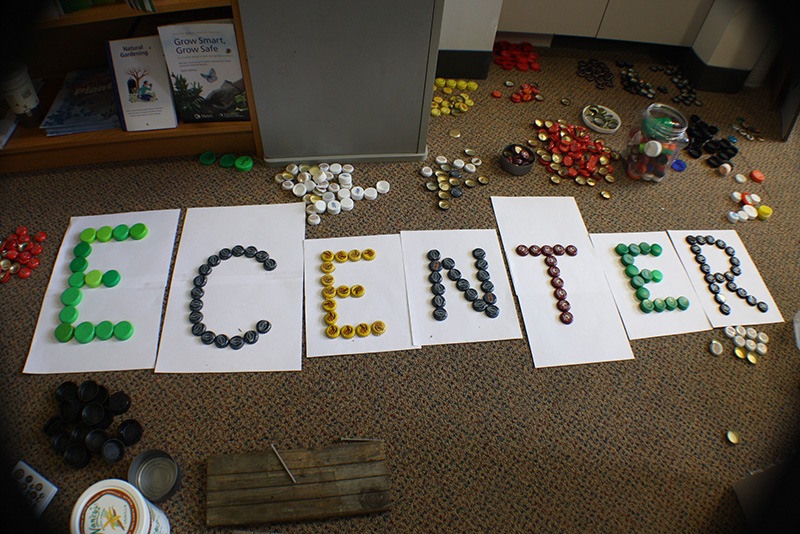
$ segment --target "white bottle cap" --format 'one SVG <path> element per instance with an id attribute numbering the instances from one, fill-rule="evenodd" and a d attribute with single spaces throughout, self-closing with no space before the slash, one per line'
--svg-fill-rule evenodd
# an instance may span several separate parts
<path id="1" fill-rule="evenodd" d="M 334 163 L 332 164 L 331 164 L 328 170 L 334 174 L 335 175 L 339 175 L 342 171 L 342 165 L 338 163 Z"/>
<path id="2" fill-rule="evenodd" d="M 335 200 L 336 196 L 334 192 L 327 191 L 326 192 L 322 194 L 322 200 L 326 202 L 327 203 L 333 200 Z"/>
<path id="3" fill-rule="evenodd" d="M 469 173 L 475 173 L 477 169 L 476 170 L 476 166 L 472 163 L 468 163 L 464 165 L 464 170 Z"/>
<path id="4" fill-rule="evenodd" d="M 299 198 L 304 196 L 307 192 L 306 185 L 305 183 L 298 183 L 293 186 L 292 191 L 295 196 Z"/>
<path id="5" fill-rule="evenodd" d="M 742 198 L 742 194 L 739 192 L 734 191 L 734 192 L 731 193 L 731 198 L 734 202 L 738 203 L 741 202 Z"/>
<path id="6" fill-rule="evenodd" d="M 307 218 L 307 223 L 310 225 L 319 225 L 321 221 L 320 215 L 316 214 L 309 214 Z"/>
<path id="7" fill-rule="evenodd" d="M 289 191 L 293 189 L 295 184 L 292 180 L 285 180 L 281 185 L 283 189 Z"/>
<path id="8" fill-rule="evenodd" d="M 334 182 L 330 182 L 328 187 L 328 191 L 333 193 L 337 193 L 339 191 L 340 187 L 339 183 Z"/>
<path id="9" fill-rule="evenodd" d="M 350 190 L 345 188 L 341 188 L 337 193 L 337 197 L 340 201 L 345 198 L 350 198 L 351 194 Z"/>
<path id="10" fill-rule="evenodd" d="M 341 210 L 344 211 L 351 211 L 354 207 L 354 203 L 351 197 L 345 197 L 340 200 Z"/>
<path id="11" fill-rule="evenodd" d="M 661 143 L 655 140 L 650 140 L 645 143 L 644 148 L 644 153 L 649 157 L 655 157 L 661 154 L 662 150 L 662 146 Z"/>
<path id="12" fill-rule="evenodd" d="M 327 212 L 330 214 L 334 215 L 339 214 L 341 210 L 341 206 L 338 200 L 332 200 L 328 202 L 327 203 Z"/>
<path id="13" fill-rule="evenodd" d="M 476 166 L 476 167 L 481 165 L 482 164 L 482 160 L 479 158 L 475 157 L 471 159 L 471 163 Z"/>
<path id="14" fill-rule="evenodd" d="M 352 183 L 352 175 L 348 173 L 343 172 L 338 175 L 338 183 L 342 186 L 350 186 Z"/>
<path id="15" fill-rule="evenodd" d="M 729 222 L 734 223 L 739 221 L 739 217 L 737 212 L 731 211 L 727 213 L 727 220 L 728 218 Z"/>
<path id="16" fill-rule="evenodd" d="M 746 215 L 751 219 L 756 219 L 758 216 L 758 212 L 757 210 L 754 206 L 747 204 L 743 206 L 743 211 L 748 214 Z"/>
<path id="17" fill-rule="evenodd" d="M 732 168 L 733 167 L 727 162 L 722 164 L 718 167 L 718 171 L 721 175 L 726 176 L 731 172 Z"/>
<path id="18" fill-rule="evenodd" d="M 310 182 L 308 181 L 313 181 L 310 173 L 306 172 L 299 172 L 297 176 L 297 181 L 303 183 Z"/>
<path id="19" fill-rule="evenodd" d="M 321 183 L 317 184 L 314 188 L 314 190 L 321 194 L 328 190 L 329 184 L 326 180 Z"/>
<path id="20" fill-rule="evenodd" d="M 463 160 L 459 159 L 454 159 L 452 163 L 453 167 L 457 169 L 461 169 L 465 166 L 465 162 Z"/>
<path id="21" fill-rule="evenodd" d="M 353 165 L 349 164 L 344 164 L 342 167 L 342 171 L 348 173 L 352 173 L 354 169 Z"/>
<path id="22" fill-rule="evenodd" d="M 275 175 L 274 178 L 275 183 L 281 184 L 282 183 L 286 180 L 286 177 L 282 174 L 284 173 L 279 173 Z"/>
<path id="23" fill-rule="evenodd" d="M 761 198 L 758 194 L 754 193 L 751 193 L 749 194 L 751 202 L 754 204 L 758 204 L 761 202 Z"/>
<path id="24" fill-rule="evenodd" d="M 305 209 L 307 216 L 308 214 L 317 213 L 316 206 L 312 203 L 311 203 L 307 205 Z"/>
<path id="25" fill-rule="evenodd" d="M 736 183 L 744 183 L 747 181 L 747 177 L 744 175 L 740 173 L 739 173 L 734 176 Z"/>
<path id="26" fill-rule="evenodd" d="M 441 155 L 435 158 L 436 163 L 440 165 L 446 164 L 448 161 L 446 157 Z"/>
<path id="27" fill-rule="evenodd" d="M 388 193 L 390 189 L 390 184 L 389 182 L 385 180 L 381 180 L 376 183 L 376 189 L 378 193 L 383 194 Z"/>
<path id="28" fill-rule="evenodd" d="M 351 198 L 356 201 L 361 199 L 364 198 L 365 192 L 365 191 L 362 187 L 358 186 L 354 186 L 351 190 Z"/>
<path id="29" fill-rule="evenodd" d="M 316 212 L 319 213 L 323 213 L 326 211 L 327 205 L 325 201 L 323 200 L 318 200 L 313 204 Z"/>
<path id="30" fill-rule="evenodd" d="M 373 187 L 369 187 L 364 190 L 364 198 L 368 200 L 374 200 L 377 198 L 378 194 L 377 189 Z"/>
<path id="31" fill-rule="evenodd" d="M 746 221 L 750 218 L 747 212 L 743 209 L 738 211 L 739 220 L 742 221 Z"/>
<path id="32" fill-rule="evenodd" d="M 290 164 L 286 166 L 285 170 L 293 174 L 293 175 L 297 175 L 299 171 L 299 169 L 298 165 L 294 164 Z"/>
<path id="33" fill-rule="evenodd" d="M 318 166 L 318 168 L 324 172 L 328 171 L 330 167 L 331 166 L 327 163 L 319 163 Z"/>
<path id="34" fill-rule="evenodd" d="M 313 179 L 316 183 L 320 183 L 324 181 L 327 181 L 327 176 L 325 172 L 321 170 L 317 169 L 312 175 Z"/>
<path id="35" fill-rule="evenodd" d="M 427 178 L 432 176 L 433 175 L 433 171 L 430 166 L 425 166 L 419 171 L 422 176 Z"/>

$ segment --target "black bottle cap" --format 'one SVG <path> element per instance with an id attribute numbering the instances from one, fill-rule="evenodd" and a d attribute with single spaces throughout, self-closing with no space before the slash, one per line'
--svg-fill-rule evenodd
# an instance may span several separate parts
<path id="1" fill-rule="evenodd" d="M 120 423 L 117 432 L 119 439 L 126 445 L 130 446 L 138 442 L 141 438 L 143 431 L 142 427 L 139 422 L 133 419 L 129 419 Z"/>
<path id="2" fill-rule="evenodd" d="M 85 405 L 81 414 L 82 419 L 85 424 L 92 427 L 100 423 L 105 415 L 105 408 L 99 403 L 94 401 Z"/>
<path id="3" fill-rule="evenodd" d="M 52 437 L 59 433 L 59 432 L 66 431 L 66 425 L 60 416 L 53 416 L 46 422 L 43 428 L 44 433 L 50 437 Z"/>
<path id="4" fill-rule="evenodd" d="M 71 381 L 66 381 L 59 385 L 55 392 L 56 401 L 60 402 L 67 399 L 77 399 L 78 393 L 78 388 L 77 384 Z"/>
<path id="5" fill-rule="evenodd" d="M 111 395 L 108 400 L 108 407 L 112 414 L 119 415 L 124 414 L 129 408 L 131 404 L 131 399 L 124 391 L 118 391 Z"/>
<path id="6" fill-rule="evenodd" d="M 105 404 L 109 397 L 109 393 L 107 388 L 105 386 L 99 385 L 97 391 L 97 393 L 93 401 L 101 404 Z"/>
<path id="7" fill-rule="evenodd" d="M 78 392 L 78 399 L 84 402 L 93 401 L 98 392 L 99 387 L 97 383 L 93 380 L 86 380 L 79 385 Z"/>
<path id="8" fill-rule="evenodd" d="M 110 463 L 115 463 L 123 457 L 125 450 L 125 446 L 123 442 L 115 438 L 110 438 L 105 441 L 101 449 L 101 453 L 104 459 Z"/>
<path id="9" fill-rule="evenodd" d="M 82 443 L 76 442 L 72 442 L 68 447 L 64 453 L 65 462 L 69 465 L 76 468 L 80 468 L 84 467 L 89 463 L 91 456 L 88 450 Z"/>
<path id="10" fill-rule="evenodd" d="M 79 400 L 75 399 L 66 399 L 61 402 L 60 407 L 60 417 L 67 423 L 77 423 L 81 418 L 81 413 L 83 406 Z"/>
<path id="11" fill-rule="evenodd" d="M 62 431 L 57 434 L 52 438 L 51 442 L 52 446 L 57 452 L 62 453 L 66 450 L 71 440 L 70 435 L 66 431 Z"/>
<path id="12" fill-rule="evenodd" d="M 88 433 L 92 428 L 84 423 L 80 423 L 74 427 L 70 435 L 73 442 L 78 442 L 83 443 L 85 440 Z"/>
<path id="13" fill-rule="evenodd" d="M 100 429 L 106 429 L 111 426 L 114 416 L 108 408 L 104 408 L 104 412 L 103 417 L 94 427 Z"/>
<path id="14" fill-rule="evenodd" d="M 108 435 L 106 431 L 102 429 L 93 429 L 86 435 L 85 442 L 86 448 L 91 452 L 97 453 L 101 451 L 104 444 L 108 439 Z"/>

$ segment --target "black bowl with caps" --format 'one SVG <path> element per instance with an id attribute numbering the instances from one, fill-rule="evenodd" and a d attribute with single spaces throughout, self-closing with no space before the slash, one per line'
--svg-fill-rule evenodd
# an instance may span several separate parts
<path id="1" fill-rule="evenodd" d="M 535 154 L 529 147 L 518 144 L 509 144 L 502 151 L 499 158 L 500 165 L 502 169 L 511 174 L 518 176 L 528 174 L 531 170 L 535 161 Z"/>

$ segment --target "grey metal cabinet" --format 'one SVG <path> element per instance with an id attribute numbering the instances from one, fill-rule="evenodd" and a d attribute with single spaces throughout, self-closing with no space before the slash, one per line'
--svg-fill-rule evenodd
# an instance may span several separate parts
<path id="1" fill-rule="evenodd" d="M 405 0 L 401 2 L 373 0 L 324 1 L 318 0 L 238 0 L 255 107 L 265 162 L 276 164 L 319 161 L 382 161 L 423 160 L 427 155 L 427 132 L 444 0 Z"/>

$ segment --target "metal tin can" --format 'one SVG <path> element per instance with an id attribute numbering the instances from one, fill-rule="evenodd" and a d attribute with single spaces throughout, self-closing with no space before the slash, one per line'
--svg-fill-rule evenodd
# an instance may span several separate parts
<path id="1" fill-rule="evenodd" d="M 164 512 L 146 499 L 138 489 L 131 484 L 121 479 L 108 479 L 97 482 L 84 491 L 74 505 L 70 521 L 70 534 L 99 534 L 121 532 L 132 534 L 170 534 L 169 520 Z"/>

